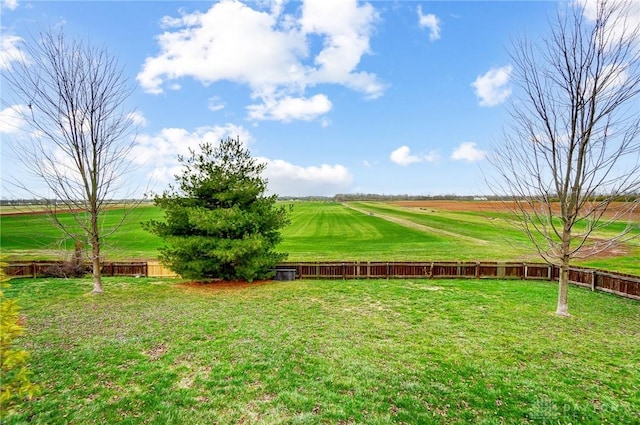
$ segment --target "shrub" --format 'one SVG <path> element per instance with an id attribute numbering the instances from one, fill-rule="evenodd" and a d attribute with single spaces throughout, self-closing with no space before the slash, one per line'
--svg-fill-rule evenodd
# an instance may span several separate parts
<path id="1" fill-rule="evenodd" d="M 8 415 L 18 401 L 32 398 L 39 393 L 39 388 L 30 381 L 30 373 L 27 366 L 28 353 L 15 347 L 15 341 L 24 331 L 24 319 L 20 314 L 20 309 L 16 299 L 7 299 L 2 289 L 8 286 L 7 279 L 2 268 L 0 268 L 0 408 L 0 418 Z"/>
<path id="2" fill-rule="evenodd" d="M 64 261 L 59 265 L 53 265 L 48 267 L 43 270 L 41 276 L 45 277 L 68 278 L 76 278 L 83 277 L 90 272 L 92 269 L 91 265 L 85 264 L 82 263 L 83 247 L 81 242 L 77 241 L 76 240 L 73 257 L 68 261 Z"/>

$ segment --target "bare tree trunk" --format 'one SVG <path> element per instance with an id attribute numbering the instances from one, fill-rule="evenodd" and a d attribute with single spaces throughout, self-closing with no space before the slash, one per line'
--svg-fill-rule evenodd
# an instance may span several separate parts
<path id="1" fill-rule="evenodd" d="M 561 234 L 560 257 L 560 273 L 558 285 L 558 294 L 556 314 L 559 316 L 569 316 L 568 305 L 569 267 L 570 269 L 571 251 L 571 246 L 573 221 L 564 214 L 563 215 L 565 223 Z"/>
<path id="2" fill-rule="evenodd" d="M 568 307 L 568 297 L 569 275 L 569 257 L 565 256 L 560 267 L 560 272 L 558 290 L 558 294 L 556 314 L 559 316 L 569 316 Z"/>
<path id="3" fill-rule="evenodd" d="M 92 294 L 99 294 L 103 292 L 102 284 L 100 252 L 99 230 L 98 225 L 97 215 L 92 216 L 92 242 L 91 240 L 92 248 L 92 264 L 93 286 Z"/>

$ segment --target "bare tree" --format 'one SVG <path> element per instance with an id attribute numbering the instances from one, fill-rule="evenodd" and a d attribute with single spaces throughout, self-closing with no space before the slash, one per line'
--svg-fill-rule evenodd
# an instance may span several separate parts
<path id="1" fill-rule="evenodd" d="M 568 4 L 551 23 L 550 36 L 539 41 L 525 38 L 515 42 L 511 52 L 515 85 L 519 90 L 511 103 L 511 125 L 505 132 L 505 142 L 490 160 L 497 171 L 497 179 L 490 183 L 495 194 L 508 195 L 516 224 L 524 230 L 544 259 L 560 267 L 559 288 L 556 315 L 568 315 L 568 281 L 570 260 L 601 252 L 629 235 L 630 225 L 619 232 L 604 231 L 612 222 L 626 216 L 637 206 L 637 196 L 634 202 L 617 203 L 640 191 L 640 26 L 633 22 L 633 10 L 639 3 L 605 0 Z"/>
<path id="2" fill-rule="evenodd" d="M 103 238 L 116 228 L 103 229 L 101 220 L 109 201 L 123 186 L 124 174 L 129 171 L 127 157 L 134 143 L 134 129 L 133 115 L 124 109 L 125 103 L 133 90 L 114 57 L 103 48 L 95 48 L 67 38 L 63 33 L 46 32 L 33 39 L 33 43 L 23 46 L 21 58 L 16 58 L 4 76 L 11 91 L 12 101 L 21 106 L 13 109 L 20 111 L 22 120 L 28 124 L 29 136 L 19 141 L 19 156 L 27 168 L 46 188 L 47 193 L 38 192 L 32 187 L 21 187 L 33 195 L 50 201 L 47 205 L 48 213 L 67 236 L 89 245 L 93 276 L 93 293 L 102 293 L 101 264 L 101 247 Z M 74 216 L 73 225 L 59 220 L 59 214 L 67 212 Z"/>

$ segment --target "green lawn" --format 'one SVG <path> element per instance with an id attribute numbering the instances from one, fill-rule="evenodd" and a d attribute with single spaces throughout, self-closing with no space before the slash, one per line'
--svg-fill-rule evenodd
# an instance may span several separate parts
<path id="1" fill-rule="evenodd" d="M 7 419 L 6 424 L 99 424 L 116 423 L 139 424 L 275 424 L 470 424 L 640 424 L 640 303 L 572 287 L 569 296 L 573 317 L 555 317 L 556 284 L 541 282 L 474 280 L 293 281 L 223 287 L 210 286 L 188 287 L 175 280 L 106 278 L 103 296 L 86 296 L 91 288 L 89 280 L 13 280 L 7 295 L 19 298 L 26 314 L 27 332 L 18 342 L 32 353 L 33 380 L 43 388 L 39 399 L 18 406 L 18 414 Z"/>

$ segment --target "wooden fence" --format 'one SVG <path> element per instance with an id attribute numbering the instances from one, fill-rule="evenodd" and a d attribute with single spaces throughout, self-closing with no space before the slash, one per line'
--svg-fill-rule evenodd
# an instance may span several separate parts
<path id="1" fill-rule="evenodd" d="M 484 278 L 538 280 L 556 280 L 559 276 L 559 267 L 540 263 L 493 262 L 287 262 L 278 264 L 276 268 L 280 271 L 289 271 L 299 279 L 392 279 L 413 278 L 419 279 L 470 278 L 480 279 Z M 572 267 L 569 274 L 570 283 L 594 290 L 610 293 L 631 299 L 640 300 L 640 277 L 581 267 Z M 113 276 L 173 277 L 177 275 L 156 262 L 104 262 L 102 270 L 104 276 Z M 51 273 L 52 268 L 61 267 L 62 262 L 24 262 L 5 265 L 5 273 L 12 277 L 40 277 Z"/>
<path id="2" fill-rule="evenodd" d="M 32 261 L 30 262 L 11 263 L 5 266 L 4 269 L 7 276 L 12 277 L 32 277 L 34 278 L 46 276 L 57 276 L 63 274 L 63 262 L 47 261 Z M 101 271 L 104 276 L 149 276 L 149 268 L 147 262 L 103 262 Z"/>
<path id="3" fill-rule="evenodd" d="M 295 269 L 297 278 L 326 279 L 353 279 L 406 278 L 506 278 L 529 279 L 541 279 L 550 280 L 553 276 L 553 267 L 546 264 L 509 263 L 489 262 L 295 262 L 278 264 L 277 269 Z"/>

